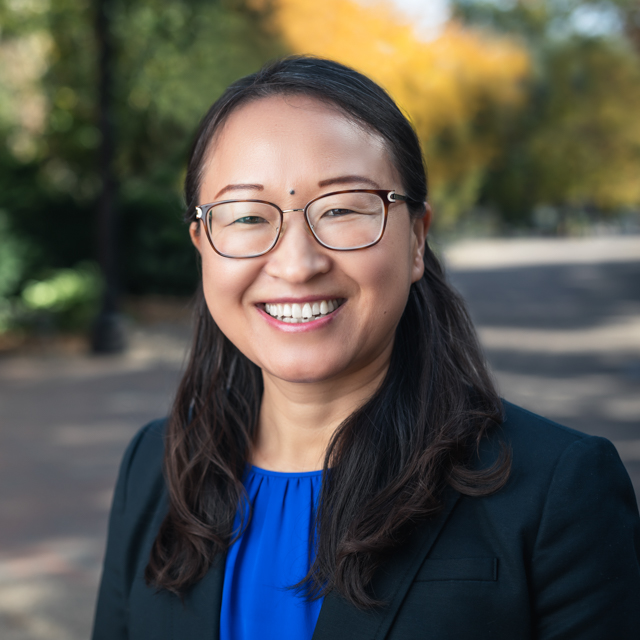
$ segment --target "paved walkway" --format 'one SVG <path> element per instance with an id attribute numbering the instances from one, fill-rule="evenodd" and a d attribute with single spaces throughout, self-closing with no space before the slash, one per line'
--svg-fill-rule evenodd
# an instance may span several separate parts
<path id="1" fill-rule="evenodd" d="M 167 412 L 183 363 L 189 328 L 185 323 L 153 324 L 133 333 L 129 354 L 106 358 L 50 354 L 0 358 L 0 639 L 5 640 L 85 640 L 89 634 L 104 545 L 107 515 L 118 462 L 129 439 L 142 424 Z M 608 437 L 615 442 L 640 494 L 640 238 L 612 238 L 591 240 L 499 241 L 466 243 L 446 252 L 453 281 L 467 298 L 505 398 L 581 430 Z"/>

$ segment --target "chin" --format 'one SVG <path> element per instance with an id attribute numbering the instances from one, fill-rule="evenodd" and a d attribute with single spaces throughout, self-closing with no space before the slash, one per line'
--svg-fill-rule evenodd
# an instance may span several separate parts
<path id="1" fill-rule="evenodd" d="M 316 383 L 325 381 L 339 376 L 345 367 L 336 363 L 332 366 L 328 363 L 321 367 L 312 359 L 306 359 L 302 362 L 276 363 L 272 367 L 270 363 L 262 367 L 264 372 L 276 378 L 292 383 Z"/>

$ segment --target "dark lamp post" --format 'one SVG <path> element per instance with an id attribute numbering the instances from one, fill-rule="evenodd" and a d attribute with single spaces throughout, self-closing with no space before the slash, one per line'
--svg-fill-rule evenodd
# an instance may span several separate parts
<path id="1" fill-rule="evenodd" d="M 112 80 L 113 48 L 110 31 L 110 0 L 96 0 L 96 16 L 95 27 L 98 55 L 98 103 L 99 129 L 101 133 L 101 143 L 99 149 L 99 168 L 102 184 L 97 210 L 98 256 L 105 287 L 101 310 L 94 323 L 91 339 L 92 352 L 97 353 L 118 353 L 124 351 L 126 344 L 124 329 L 118 303 L 117 232 L 117 184 L 113 169 L 114 147 L 114 131 L 112 109 Z"/>

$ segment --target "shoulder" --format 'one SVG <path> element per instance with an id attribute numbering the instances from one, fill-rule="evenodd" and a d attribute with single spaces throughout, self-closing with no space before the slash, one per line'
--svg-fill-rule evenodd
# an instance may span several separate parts
<path id="1" fill-rule="evenodd" d="M 151 422 L 138 431 L 126 449 L 121 463 L 110 515 L 107 545 L 92 637 L 97 639 L 129 638 L 130 595 L 134 584 L 139 583 L 144 584 L 144 570 L 148 560 L 151 546 L 166 512 L 166 492 L 163 475 L 164 438 L 166 419 Z"/>
<path id="2" fill-rule="evenodd" d="M 521 476 L 532 478 L 538 477 L 549 493 L 556 488 L 572 486 L 576 493 L 585 494 L 588 488 L 593 491 L 588 499 L 593 503 L 594 498 L 599 494 L 617 489 L 635 503 L 633 488 L 615 446 L 605 438 L 586 434 L 563 426 L 505 401 L 504 421 L 492 439 L 502 439 L 512 450 L 514 482 Z"/>
<path id="3" fill-rule="evenodd" d="M 125 451 L 120 467 L 113 508 L 124 510 L 131 502 L 138 502 L 151 494 L 157 494 L 164 484 L 162 469 L 163 465 L 165 434 L 167 420 L 163 418 L 150 422 L 139 430 L 133 438 Z"/>
<path id="4" fill-rule="evenodd" d="M 532 447 L 537 451 L 559 451 L 577 441 L 591 437 L 586 434 L 559 424 L 542 416 L 503 400 L 504 413 L 501 431 L 506 438 L 516 446 Z"/>
<path id="5" fill-rule="evenodd" d="M 529 581 L 534 594 L 533 606 L 541 637 L 550 637 L 569 620 L 585 632 L 584 637 L 635 637 L 634 625 L 638 623 L 637 600 L 640 595 L 640 522 L 635 495 L 630 479 L 613 444 L 605 438 L 590 436 L 562 426 L 506 402 L 505 417 L 500 430 L 513 455 L 512 474 L 504 488 L 504 496 L 494 495 L 504 519 L 513 516 L 523 526 L 520 532 L 527 547 Z M 607 626 L 612 635 L 605 633 Z"/>
<path id="6" fill-rule="evenodd" d="M 504 401 L 504 419 L 481 447 L 481 465 L 488 468 L 499 455 L 500 449 L 506 446 L 511 456 L 511 473 L 505 486 L 485 501 L 486 508 L 510 513 L 515 519 L 519 518 L 531 536 L 530 542 L 543 540 L 545 534 L 558 535 L 564 526 L 571 528 L 567 520 L 572 519 L 586 531 L 590 525 L 594 529 L 601 529 L 609 517 L 609 523 L 622 520 L 638 535 L 638 514 L 635 494 L 627 472 L 614 445 L 608 439 L 588 435 L 561 425 Z"/>
<path id="7" fill-rule="evenodd" d="M 520 518 L 531 535 L 536 536 L 548 516 L 559 515 L 560 511 L 576 515 L 596 514 L 599 509 L 604 513 L 614 509 L 625 511 L 632 518 L 637 518 L 636 498 L 627 472 L 613 444 L 608 439 L 588 435 L 564 426 L 505 401 L 503 422 L 495 428 L 480 446 L 479 461 L 482 468 L 490 468 L 505 448 L 511 456 L 511 468 L 508 480 L 502 488 L 482 501 L 484 508 L 509 513 L 515 518 Z"/>
<path id="8" fill-rule="evenodd" d="M 164 418 L 153 421 L 140 428 L 130 442 L 125 452 L 123 460 L 129 467 L 142 461 L 146 461 L 161 460 L 164 452 L 164 441 L 167 419 Z"/>
<path id="9" fill-rule="evenodd" d="M 135 574 L 144 570 L 151 546 L 167 510 L 167 492 L 163 474 L 163 464 L 165 420 L 158 420 L 148 424 L 137 433 L 127 448 L 122 461 L 116 486 L 110 515 L 109 530 L 105 568 L 117 566 L 121 574 L 129 585 Z"/>
<path id="10" fill-rule="evenodd" d="M 461 637 L 479 629 L 483 637 L 513 638 L 517 637 L 598 639 L 603 638 L 635 638 L 640 624 L 640 522 L 632 485 L 613 445 L 605 439 L 586 435 L 505 402 L 503 420 L 481 444 L 480 464 L 490 468 L 505 446 L 511 453 L 512 467 L 506 484 L 496 492 L 484 496 L 452 494 L 451 507 L 438 523 L 429 522 L 422 530 L 420 542 L 427 545 L 437 535 L 410 593 L 422 617 L 424 610 L 445 631 L 441 637 Z"/>
<path id="11" fill-rule="evenodd" d="M 503 400 L 504 416 L 502 424 L 493 433 L 489 443 L 489 450 L 495 451 L 500 442 L 506 444 L 512 452 L 513 473 L 517 475 L 523 473 L 530 477 L 532 475 L 549 480 L 558 472 L 559 468 L 576 458 L 601 458 L 604 462 L 608 461 L 615 466 L 622 467 L 617 451 L 611 442 L 605 438 L 589 435 L 562 425 Z"/>

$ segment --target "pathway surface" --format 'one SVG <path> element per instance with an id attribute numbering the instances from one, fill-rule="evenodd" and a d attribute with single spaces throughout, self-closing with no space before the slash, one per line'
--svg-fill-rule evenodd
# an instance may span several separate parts
<path id="1" fill-rule="evenodd" d="M 167 412 L 182 367 L 189 330 L 186 322 L 150 325 L 132 333 L 131 350 L 125 356 L 102 358 L 62 355 L 15 356 L 0 359 L 0 636 L 4 640 L 85 640 L 89 635 L 104 545 L 108 510 L 119 459 L 128 441 L 142 424 Z M 468 301 L 504 397 L 579 430 L 613 439 L 640 494 L 640 238 L 610 238 L 589 240 L 493 241 L 460 244 L 445 253 L 452 280 Z"/>

